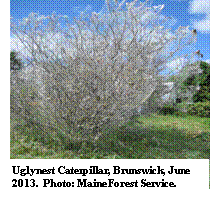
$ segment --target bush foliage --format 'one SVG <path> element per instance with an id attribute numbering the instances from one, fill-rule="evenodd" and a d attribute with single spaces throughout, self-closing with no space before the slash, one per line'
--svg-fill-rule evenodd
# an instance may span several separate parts
<path id="1" fill-rule="evenodd" d="M 172 115 L 176 112 L 178 111 L 175 109 L 176 108 L 171 105 L 165 105 L 160 111 L 159 113 L 161 114 L 168 115 L 168 114 Z"/>
<path id="2" fill-rule="evenodd" d="M 199 102 L 189 106 L 188 111 L 188 112 L 190 115 L 194 115 L 202 117 L 210 117 L 210 102 L 208 101 L 204 102 Z"/>
<path id="3" fill-rule="evenodd" d="M 175 107 L 172 105 L 165 105 L 159 112 L 160 114 L 165 115 L 172 115 L 184 117 L 188 115 L 186 112 L 183 112 L 176 107 Z"/>

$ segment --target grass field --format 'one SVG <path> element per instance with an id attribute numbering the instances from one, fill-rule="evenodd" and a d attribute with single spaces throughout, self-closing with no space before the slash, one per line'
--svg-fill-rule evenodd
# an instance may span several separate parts
<path id="1" fill-rule="evenodd" d="M 86 142 L 76 141 L 57 132 L 53 131 L 46 135 L 43 134 L 33 127 L 26 126 L 23 121 L 16 119 L 11 120 L 10 159 L 21 158 L 26 159 L 30 158 L 45 159 L 71 159 L 75 158 L 102 159 L 126 159 L 130 158 L 135 159 L 206 159 L 210 158 L 210 118 L 203 118 L 191 116 L 183 117 L 168 115 L 167 116 L 155 114 L 149 117 L 142 117 L 138 116 L 133 118 L 133 120 L 126 125 L 120 128 L 113 128 L 113 130 L 98 139 L 95 143 L 91 142 Z"/>

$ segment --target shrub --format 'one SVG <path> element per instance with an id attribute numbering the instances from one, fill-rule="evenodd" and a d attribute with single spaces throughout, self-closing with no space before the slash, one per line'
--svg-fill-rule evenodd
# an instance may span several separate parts
<path id="1" fill-rule="evenodd" d="M 210 117 L 210 102 L 208 101 L 206 102 L 199 102 L 189 106 L 188 111 L 189 114 L 192 115 L 196 115 L 202 117 Z"/>
<path id="2" fill-rule="evenodd" d="M 174 112 L 178 112 L 175 107 L 174 107 L 171 105 L 166 105 L 158 112 L 161 114 L 168 115 L 168 114 L 172 115 L 176 113 Z"/>
<path id="3" fill-rule="evenodd" d="M 171 105 L 166 105 L 161 109 L 160 109 L 159 113 L 165 115 L 173 115 L 177 116 L 184 117 L 188 115 L 188 113 L 186 112 L 181 111 L 178 107 L 175 107 Z"/>
<path id="4" fill-rule="evenodd" d="M 187 112 L 183 112 L 178 110 L 176 111 L 175 111 L 174 115 L 177 116 L 181 117 L 185 117 L 189 115 Z"/>

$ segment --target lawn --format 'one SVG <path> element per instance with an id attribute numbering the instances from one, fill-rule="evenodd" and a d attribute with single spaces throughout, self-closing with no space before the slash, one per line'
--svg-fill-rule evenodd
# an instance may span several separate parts
<path id="1" fill-rule="evenodd" d="M 210 158 L 210 118 L 203 118 L 192 116 L 181 117 L 170 115 L 161 115 L 155 114 L 149 117 L 138 116 L 133 118 L 128 124 L 121 127 L 114 127 L 112 131 L 103 134 L 95 143 L 91 142 L 85 142 L 73 140 L 72 138 L 55 131 L 49 132 L 48 135 L 44 135 L 35 128 L 26 126 L 23 121 L 16 119 L 11 120 L 11 137 L 10 158 L 13 159 L 17 158 L 58 159 L 73 159 L 77 158 L 100 159 L 123 159 L 127 158 L 138 159 L 206 159 Z"/>

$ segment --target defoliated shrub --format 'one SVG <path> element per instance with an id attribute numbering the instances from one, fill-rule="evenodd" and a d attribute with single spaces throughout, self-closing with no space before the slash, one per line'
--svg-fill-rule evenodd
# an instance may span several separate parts
<path id="1" fill-rule="evenodd" d="M 149 115 L 155 113 L 159 107 L 164 105 L 161 97 L 172 92 L 166 87 L 168 72 L 164 78 L 161 72 L 169 71 L 170 64 L 178 59 L 177 55 L 181 49 L 188 47 L 192 51 L 197 41 L 196 31 L 180 25 L 173 33 L 169 27 L 174 20 L 160 14 L 165 5 L 147 7 L 148 0 L 136 6 L 137 0 L 126 4 L 126 9 L 122 7 L 127 2 L 116 3 L 112 1 L 106 1 L 102 12 L 82 13 L 80 17 L 75 17 L 73 22 L 68 20 L 66 16 L 58 16 L 54 13 L 50 16 L 41 16 L 32 12 L 28 17 L 20 21 L 11 20 L 10 26 L 12 35 L 19 40 L 21 46 L 23 45 L 27 51 L 27 56 L 23 52 L 23 61 L 28 62 L 28 56 L 33 67 L 30 73 L 31 79 L 24 80 L 20 78 L 20 84 L 11 85 L 12 96 L 11 101 L 11 108 L 27 122 L 33 125 L 41 123 L 38 128 L 48 135 L 50 127 L 56 127 L 59 132 L 64 132 L 68 138 L 70 130 L 77 137 L 80 131 L 80 139 L 96 138 L 100 132 L 104 132 L 114 126 L 120 126 L 128 122 L 141 105 L 147 105 L 141 110 L 141 114 Z M 196 53 L 192 52 L 179 58 L 185 60 L 183 68 L 180 64 L 175 84 L 178 87 L 188 77 L 190 72 L 196 70 L 198 66 L 189 64 L 195 60 Z M 42 99 L 37 105 L 33 101 L 28 99 L 31 91 L 37 93 Z M 44 25 L 43 20 L 49 25 Z M 20 107 L 24 111 L 19 111 Z"/>

